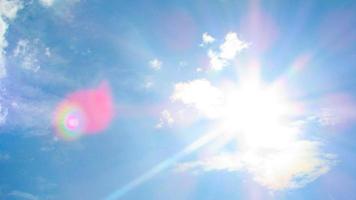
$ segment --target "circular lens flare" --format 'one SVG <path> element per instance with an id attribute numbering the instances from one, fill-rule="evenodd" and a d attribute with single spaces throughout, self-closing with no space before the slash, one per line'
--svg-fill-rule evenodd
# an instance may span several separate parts
<path id="1" fill-rule="evenodd" d="M 63 101 L 57 108 L 54 118 L 54 125 L 56 129 L 56 133 L 59 138 L 66 140 L 70 140 L 68 141 L 74 140 L 80 137 L 83 133 L 85 128 L 86 120 L 85 121 L 85 116 L 81 108 L 81 107 L 74 103 L 67 101 Z"/>

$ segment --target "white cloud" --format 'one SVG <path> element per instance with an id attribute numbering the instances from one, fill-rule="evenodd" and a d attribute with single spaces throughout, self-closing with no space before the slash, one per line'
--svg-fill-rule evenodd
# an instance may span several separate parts
<path id="1" fill-rule="evenodd" d="M 218 170 L 227 171 L 245 171 L 249 173 L 255 181 L 271 190 L 281 190 L 302 187 L 308 183 L 313 181 L 323 174 L 327 173 L 336 162 L 335 156 L 331 154 L 323 154 L 320 150 L 320 143 L 318 142 L 302 140 L 299 140 L 282 149 L 275 148 L 265 149 L 247 149 L 241 148 L 239 152 L 229 152 L 219 155 L 210 155 L 196 161 L 187 162 L 178 164 L 176 168 L 179 171 L 195 171 L 193 172 Z"/>
<path id="2" fill-rule="evenodd" d="M 174 120 L 171 114 L 168 110 L 164 110 L 161 112 L 161 116 L 157 125 L 156 124 L 156 128 L 162 128 L 166 125 L 170 125 L 174 123 Z"/>
<path id="3" fill-rule="evenodd" d="M 199 79 L 188 82 L 183 82 L 175 84 L 173 93 L 171 96 L 171 101 L 179 101 L 184 104 L 192 106 L 199 111 L 204 115 L 208 116 L 210 118 L 215 118 L 219 116 L 220 106 L 223 100 L 223 96 L 220 90 L 212 85 L 208 80 L 204 79 Z"/>
<path id="4" fill-rule="evenodd" d="M 208 50 L 208 56 L 210 60 L 210 65 L 211 69 L 216 70 L 221 70 L 226 66 L 228 65 L 230 61 L 234 59 L 238 53 L 242 51 L 244 49 L 248 48 L 249 44 L 245 42 L 238 38 L 237 34 L 233 32 L 230 32 L 226 34 L 225 38 L 224 43 L 219 46 L 219 50 L 215 51 L 211 49 Z"/>
<path id="5" fill-rule="evenodd" d="M 170 100 L 182 102 L 188 107 L 196 109 L 204 116 L 211 119 L 217 119 L 218 125 L 212 130 L 221 134 L 208 149 L 200 159 L 176 165 L 178 171 L 192 170 L 196 172 L 217 170 L 232 171 L 244 171 L 250 174 L 256 182 L 272 190 L 280 190 L 301 187 L 329 171 L 330 167 L 336 163 L 336 156 L 321 151 L 322 143 L 301 138 L 302 124 L 289 119 L 293 112 L 291 108 L 293 104 L 284 101 L 283 95 L 271 88 L 261 87 L 255 82 L 250 82 L 244 87 L 221 88 L 213 86 L 207 79 L 200 79 L 187 82 L 177 83 Z M 237 144 L 237 150 L 226 151 L 223 147 L 230 141 Z"/>
<path id="6" fill-rule="evenodd" d="M 7 195 L 20 198 L 27 200 L 39 200 L 40 198 L 32 194 L 26 192 L 15 190 L 11 192 Z"/>
<path id="7" fill-rule="evenodd" d="M 18 11 L 23 8 L 21 1 L 15 0 L 9 1 L 11 0 L 1 0 L 0 3 L 0 79 L 5 77 L 6 76 L 6 72 L 5 63 L 6 62 L 5 57 L 5 50 L 3 50 L 7 47 L 6 34 L 8 27 L 8 20 L 12 20 L 15 18 Z"/>
<path id="8" fill-rule="evenodd" d="M 10 20 L 13 20 L 16 16 L 18 11 L 22 9 L 23 7 L 22 2 L 18 0 L 1 0 L 0 3 L 0 12 L 1 16 Z"/>
<path id="9" fill-rule="evenodd" d="M 236 55 L 238 53 L 243 50 L 243 49 L 248 48 L 248 44 L 246 42 L 242 41 L 238 38 L 237 34 L 233 32 L 229 32 L 225 37 L 225 41 L 224 42 L 220 47 L 220 56 L 222 59 L 226 59 L 228 60 L 233 59 Z"/>
<path id="10" fill-rule="evenodd" d="M 162 61 L 160 61 L 160 60 L 156 58 L 150 61 L 149 62 L 150 67 L 155 70 L 157 71 L 160 70 L 162 65 Z"/>
<path id="11" fill-rule="evenodd" d="M 54 1 L 55 0 L 39 0 L 39 1 L 42 6 L 49 7 L 53 5 Z"/>
<path id="12" fill-rule="evenodd" d="M 203 43 L 200 45 L 202 46 L 206 44 L 209 44 L 214 42 L 215 40 L 215 38 L 207 33 L 205 33 L 207 32 L 203 33 L 202 37 Z"/>
<path id="13" fill-rule="evenodd" d="M 330 167 L 335 163 L 335 157 L 330 154 L 324 154 L 320 152 L 320 143 L 312 141 L 299 140 L 292 143 L 287 147 L 283 149 L 270 149 L 270 151 L 253 152 L 249 152 L 242 155 L 245 168 L 251 173 L 257 182 L 272 190 L 281 190 L 289 188 L 296 188 L 301 187 L 317 178 L 323 174 L 329 171 Z"/>
<path id="14" fill-rule="evenodd" d="M 211 50 L 208 51 L 208 56 L 210 60 L 210 68 L 214 70 L 219 71 L 223 69 L 228 63 L 227 60 L 221 58 L 218 53 Z"/>

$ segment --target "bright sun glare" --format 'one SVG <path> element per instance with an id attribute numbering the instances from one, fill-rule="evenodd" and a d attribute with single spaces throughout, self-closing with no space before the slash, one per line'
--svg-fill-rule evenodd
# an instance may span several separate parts
<path id="1" fill-rule="evenodd" d="M 282 90 L 276 85 L 269 86 L 264 84 L 256 76 L 250 76 L 244 80 L 237 86 L 227 90 L 226 100 L 223 106 L 222 121 L 222 126 L 227 130 L 234 131 L 239 141 L 239 145 L 243 145 L 249 149 L 272 148 L 282 148 L 287 146 L 294 141 L 296 132 L 290 127 L 288 118 L 293 114 L 294 107 L 291 102 L 289 102 Z"/>

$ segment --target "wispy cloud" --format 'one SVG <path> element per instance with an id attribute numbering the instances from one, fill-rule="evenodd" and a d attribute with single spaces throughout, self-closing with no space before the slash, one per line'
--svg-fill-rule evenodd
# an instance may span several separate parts
<path id="1" fill-rule="evenodd" d="M 53 5 L 54 1 L 55 0 L 39 0 L 39 2 L 42 6 L 49 7 Z"/>
<path id="2" fill-rule="evenodd" d="M 40 198 L 30 193 L 24 192 L 23 191 L 13 190 L 15 191 L 11 191 L 8 195 L 9 196 L 20 198 L 27 200 L 39 200 Z"/>
<path id="3" fill-rule="evenodd" d="M 235 32 L 230 32 L 226 34 L 224 42 L 220 45 L 218 50 L 215 50 L 209 49 L 207 53 L 210 60 L 210 68 L 213 70 L 217 70 L 217 71 L 221 70 L 226 66 L 228 65 L 230 61 L 234 59 L 238 53 L 242 51 L 244 49 L 248 48 L 249 44 L 243 41 L 239 38 Z"/>
<path id="4" fill-rule="evenodd" d="M 23 8 L 22 2 L 17 0 L 10 1 L 8 0 L 1 0 L 0 3 L 0 79 L 5 77 L 7 73 L 6 74 L 5 62 L 6 64 L 5 54 L 5 50 L 4 50 L 7 46 L 8 45 L 5 36 L 6 33 L 9 25 L 8 22 L 12 20 L 16 17 L 17 12 Z"/>
<path id="5" fill-rule="evenodd" d="M 39 54 L 37 47 L 28 40 L 26 39 L 20 39 L 17 43 L 16 47 L 13 52 L 13 56 L 17 59 L 20 64 L 22 68 L 36 72 L 40 69 L 40 65 L 39 60 L 38 58 Z M 44 53 L 47 53 L 47 49 L 46 52 Z"/>
<path id="6" fill-rule="evenodd" d="M 230 153 L 223 153 L 221 154 L 205 158 L 195 161 L 187 162 L 178 164 L 176 168 L 178 172 L 190 170 L 194 171 L 198 173 L 202 171 L 213 171 L 218 170 L 235 171 L 240 170 L 243 166 L 240 159 L 235 155 Z"/>
<path id="7" fill-rule="evenodd" d="M 4 124 L 6 121 L 6 120 L 8 113 L 8 109 L 3 107 L 0 103 L 0 125 Z"/>
<path id="8" fill-rule="evenodd" d="M 160 59 L 155 58 L 155 59 L 149 61 L 149 64 L 151 68 L 157 71 L 161 69 L 162 65 L 162 61 L 158 60 Z"/>
<path id="9" fill-rule="evenodd" d="M 56 2 L 58 2 L 58 0 L 38 0 L 39 3 L 43 6 L 48 8 L 54 6 Z M 59 2 L 63 2 L 67 4 L 73 4 L 78 2 L 81 0 L 60 0 Z"/>

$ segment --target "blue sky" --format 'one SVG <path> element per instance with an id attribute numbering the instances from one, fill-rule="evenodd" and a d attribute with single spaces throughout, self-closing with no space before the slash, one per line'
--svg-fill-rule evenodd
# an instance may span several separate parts
<path id="1" fill-rule="evenodd" d="M 0 199 L 18 200 L 97 199 L 195 200 L 264 199 L 355 199 L 356 177 L 355 141 L 356 119 L 356 79 L 355 2 L 350 0 L 336 1 L 288 1 L 230 0 L 162 1 L 66 0 L 0 0 Z M 57 106 L 71 94 L 95 88 L 104 81 L 110 86 L 115 115 L 108 126 L 94 134 L 86 134 L 69 142 L 56 133 L 53 117 Z M 96 116 L 104 116 L 99 111 Z"/>

